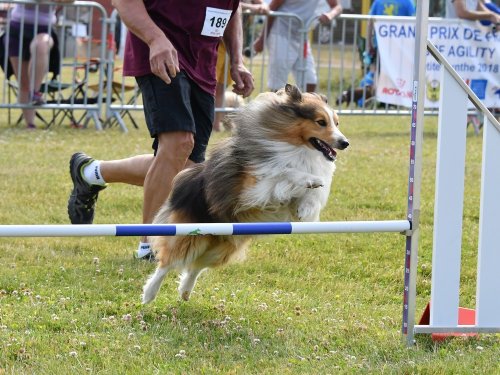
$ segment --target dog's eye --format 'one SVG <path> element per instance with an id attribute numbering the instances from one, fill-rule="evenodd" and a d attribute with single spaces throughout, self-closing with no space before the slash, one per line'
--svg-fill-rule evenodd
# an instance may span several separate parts
<path id="1" fill-rule="evenodd" d="M 328 126 L 327 125 L 327 124 L 325 120 L 317 120 L 316 123 L 321 126 L 324 127 Z"/>

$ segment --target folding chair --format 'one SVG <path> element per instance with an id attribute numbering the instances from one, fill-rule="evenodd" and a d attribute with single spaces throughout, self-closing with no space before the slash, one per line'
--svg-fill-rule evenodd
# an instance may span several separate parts
<path id="1" fill-rule="evenodd" d="M 141 94 L 139 87 L 136 85 L 127 84 L 124 82 L 113 81 L 111 82 L 113 96 L 112 97 L 112 101 L 118 99 L 118 101 L 126 106 L 130 106 L 135 105 L 137 101 Z M 124 125 L 120 123 L 127 115 L 135 129 L 140 129 L 136 122 L 131 113 L 131 110 L 127 108 L 124 108 L 120 110 L 115 112 L 111 118 L 107 120 L 106 126 L 112 127 L 116 124 L 120 125 L 123 129 Z M 124 97 L 127 92 L 132 92 L 132 94 L 128 100 Z"/>

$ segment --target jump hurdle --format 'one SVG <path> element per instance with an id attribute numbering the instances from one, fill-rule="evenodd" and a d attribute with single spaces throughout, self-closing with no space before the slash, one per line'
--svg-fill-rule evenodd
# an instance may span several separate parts
<path id="1" fill-rule="evenodd" d="M 101 236 L 147 236 L 210 235 L 249 235 L 284 234 L 331 233 L 387 232 L 404 232 L 411 229 L 411 223 L 407 220 L 394 220 L 392 221 L 356 221 L 334 222 L 277 222 L 245 223 L 205 223 L 183 224 L 139 224 L 117 225 L 106 224 L 80 225 L 0 225 L 0 237 L 56 237 Z"/>
<path id="2" fill-rule="evenodd" d="M 436 334 L 440 333 L 459 334 L 487 332 L 500 334 L 500 300 L 498 290 L 500 283 L 500 247 L 498 243 L 498 224 L 500 220 L 500 201 L 496 192 L 500 184 L 500 175 L 494 162 L 500 159 L 500 124 L 458 75 L 447 61 L 432 44 L 428 43 L 428 50 L 443 67 L 441 82 L 442 91 L 438 124 L 438 146 L 435 199 L 431 297 L 429 325 L 414 325 L 410 321 L 408 334 L 409 344 L 413 342 L 413 334 L 424 333 Z M 481 189 L 480 200 L 479 235 L 475 315 L 475 324 L 461 324 L 459 316 L 461 250 L 466 142 L 466 125 L 468 101 L 469 99 L 484 116 Z"/>
<path id="3" fill-rule="evenodd" d="M 436 169 L 431 297 L 429 324 L 415 325 L 417 262 L 418 246 L 418 226 L 419 202 L 409 200 L 408 215 L 413 215 L 412 232 L 407 238 L 405 273 L 405 291 L 403 315 L 403 330 L 408 346 L 413 345 L 415 334 L 426 333 L 464 334 L 485 332 L 500 333 L 500 300 L 498 290 L 500 283 L 500 248 L 498 241 L 497 227 L 500 220 L 500 203 L 496 191 L 500 185 L 500 175 L 494 162 L 500 159 L 500 124 L 441 54 L 427 39 L 427 25 L 428 1 L 418 2 L 417 11 L 417 30 L 414 77 L 415 96 L 424 97 L 423 85 L 418 85 L 419 79 L 425 77 L 424 69 L 426 50 L 441 64 L 441 92 L 438 125 L 438 149 Z M 484 121 L 480 207 L 476 299 L 474 324 L 460 322 L 459 310 L 461 250 L 466 140 L 466 128 L 468 100 L 484 115 Z M 412 143 L 416 145 L 415 152 L 411 151 L 411 155 L 415 154 L 416 176 L 420 180 L 421 156 L 420 146 L 423 132 L 422 126 L 415 126 L 422 117 L 423 104 L 414 98 L 412 121 Z M 414 194 L 419 198 L 420 181 L 415 181 L 416 190 Z M 410 192 L 413 181 L 411 161 L 410 166 Z M 413 136 L 413 127 L 419 130 Z"/>

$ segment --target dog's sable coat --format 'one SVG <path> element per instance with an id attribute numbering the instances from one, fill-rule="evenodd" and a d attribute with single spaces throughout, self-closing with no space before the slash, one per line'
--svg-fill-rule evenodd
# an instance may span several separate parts
<path id="1" fill-rule="evenodd" d="M 235 126 L 234 134 L 217 145 L 207 161 L 185 170 L 176 176 L 170 196 L 155 218 L 154 223 L 191 223 L 301 221 L 318 221 L 321 210 L 327 201 L 335 168 L 336 149 L 345 149 L 349 144 L 346 138 L 338 129 L 338 118 L 334 111 L 327 105 L 325 97 L 314 93 L 303 93 L 295 86 L 288 85 L 277 92 L 261 94 L 238 112 L 231 115 L 231 120 Z M 177 268 L 182 271 L 179 289 L 180 295 L 184 300 L 188 300 L 197 278 L 204 269 L 222 265 L 232 260 L 242 259 L 252 236 L 169 236 L 152 238 L 153 248 L 157 251 L 158 267 L 144 287 L 143 304 L 154 299 L 167 272 Z"/>

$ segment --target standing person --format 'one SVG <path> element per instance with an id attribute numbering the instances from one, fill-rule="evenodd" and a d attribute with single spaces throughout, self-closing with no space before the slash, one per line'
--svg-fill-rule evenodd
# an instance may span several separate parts
<path id="1" fill-rule="evenodd" d="M 479 21 L 484 25 L 490 25 L 495 26 L 500 24 L 500 14 L 496 13 L 497 8 L 492 3 L 485 3 L 481 0 L 446 0 L 446 5 L 445 9 L 446 13 L 446 18 L 458 18 L 473 21 Z M 467 117 L 467 125 L 472 124 L 475 134 L 479 134 L 481 126 L 481 122 L 477 113 L 475 114 L 469 114 Z"/>
<path id="2" fill-rule="evenodd" d="M 305 39 L 306 47 L 302 43 L 301 35 L 304 31 L 297 19 L 285 17 L 277 18 L 270 16 L 266 27 L 268 34 L 267 43 L 269 54 L 268 89 L 275 91 L 284 86 L 288 81 L 288 76 L 291 71 L 298 86 L 309 92 L 314 92 L 317 84 L 317 73 L 309 42 Z M 304 25 L 308 25 L 314 17 L 320 0 L 272 0 L 269 5 L 269 10 L 295 14 L 301 19 Z M 318 21 L 324 25 L 330 25 L 332 20 L 342 13 L 342 7 L 337 0 L 326 0 L 330 7 L 329 11 L 320 15 Z M 253 48 L 256 53 L 262 52 L 264 48 L 264 41 L 267 36 L 263 32 L 254 43 Z M 305 73 L 302 78 L 301 69 L 302 55 L 306 50 L 305 63 Z"/>
<path id="3" fill-rule="evenodd" d="M 6 41 L 10 63 L 19 86 L 19 103 L 37 105 L 44 105 L 45 101 L 42 94 L 39 90 L 49 67 L 49 55 L 54 42 L 49 33 L 50 26 L 56 22 L 55 7 L 47 5 L 23 4 L 16 4 L 10 12 L 9 37 Z M 35 110 L 31 108 L 23 108 L 22 112 L 27 129 L 35 129 Z"/>
<path id="4" fill-rule="evenodd" d="M 129 31 L 125 48 L 124 75 L 135 76 L 142 93 L 146 123 L 153 141 L 154 155 L 138 155 L 125 159 L 109 161 L 96 160 L 82 153 L 73 154 L 70 163 L 70 173 L 74 186 L 68 202 L 68 213 L 73 224 L 89 224 L 93 222 L 95 205 L 100 191 L 109 183 L 120 182 L 144 187 L 143 214 L 142 223 L 152 223 L 154 216 L 169 195 L 175 175 L 184 168 L 204 161 L 214 117 L 214 97 L 216 82 L 215 71 L 218 45 L 222 37 L 229 54 L 231 76 L 234 82 L 233 92 L 247 97 L 253 89 L 253 78 L 242 62 L 242 31 L 238 0 L 186 0 L 182 2 L 171 0 L 114 0 L 113 3 Z M 150 259 L 154 256 L 146 237 L 142 237 L 136 257 Z"/>
<path id="5" fill-rule="evenodd" d="M 415 7 L 412 0 L 375 0 L 370 8 L 369 15 L 375 16 L 379 15 L 388 16 L 415 16 Z M 365 52 L 363 54 L 363 63 L 369 69 L 360 83 L 360 87 L 371 86 L 375 86 L 375 76 L 377 52 L 377 43 L 374 31 L 373 20 L 370 18 L 367 28 L 367 35 Z"/>
<path id="6" fill-rule="evenodd" d="M 475 21 L 487 21 L 494 25 L 500 24 L 500 15 L 495 11 L 499 8 L 492 3 L 488 2 L 486 3 L 481 0 L 446 0 L 446 18 L 457 18 Z"/>
<path id="7" fill-rule="evenodd" d="M 218 46 L 218 51 L 216 71 L 216 75 L 217 83 L 215 97 L 215 107 L 218 108 L 225 104 L 225 96 L 226 88 L 232 83 L 229 69 L 226 70 L 227 59 L 226 58 L 226 49 L 224 43 L 222 42 Z M 239 3 L 243 11 L 250 11 L 256 14 L 269 14 L 269 8 L 267 4 L 263 3 L 263 0 L 252 0 L 251 3 L 243 2 Z M 213 131 L 220 131 L 224 129 L 220 126 L 226 114 L 223 112 L 216 112 L 213 127 Z"/>

